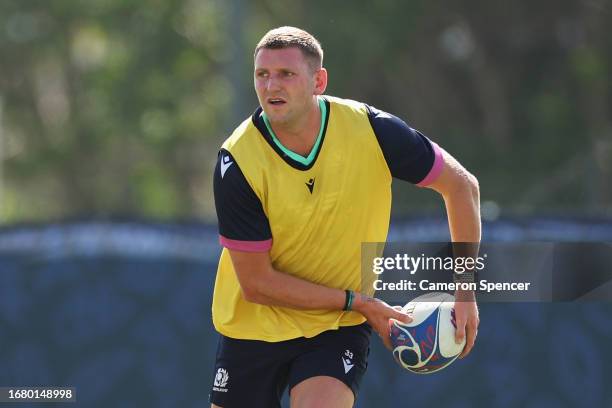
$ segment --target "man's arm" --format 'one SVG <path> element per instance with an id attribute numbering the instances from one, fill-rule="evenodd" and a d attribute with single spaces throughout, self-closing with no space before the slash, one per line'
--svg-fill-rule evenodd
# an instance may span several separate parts
<path id="1" fill-rule="evenodd" d="M 427 186 L 441 194 L 445 202 L 452 242 L 479 243 L 481 238 L 480 201 L 479 185 L 477 179 L 470 173 L 455 159 L 447 152 L 441 149 L 444 162 L 443 170 L 436 180 Z M 466 345 L 460 357 L 462 358 L 468 355 L 474 345 L 478 329 L 479 322 L 478 311 L 473 291 L 456 291 L 455 296 L 457 300 L 455 308 L 457 326 L 456 337 L 457 342 L 461 342 L 467 331 Z"/>
<path id="2" fill-rule="evenodd" d="M 441 149 L 418 130 L 412 128 L 398 117 L 370 106 L 366 106 L 370 123 L 375 133 L 386 162 L 393 177 L 424 187 L 432 188 L 443 196 L 446 205 L 452 242 L 478 243 L 480 239 L 479 191 L 477 180 L 449 154 Z M 458 291 L 454 294 L 457 300 L 455 307 L 457 325 L 456 341 L 460 342 L 467 332 L 466 346 L 461 356 L 465 357 L 473 347 L 478 325 L 478 313 L 473 292 Z M 477 250 L 477 244 L 469 246 Z"/>
<path id="3" fill-rule="evenodd" d="M 310 282 L 277 270 L 272 266 L 268 252 L 244 252 L 233 250 L 228 250 L 242 290 L 243 296 L 247 301 L 260 304 L 307 310 L 316 309 L 342 310 L 345 303 L 346 295 L 344 290 L 332 288 Z M 391 347 L 389 336 L 388 320 L 391 318 L 407 323 L 412 319 L 406 314 L 377 299 L 367 297 L 357 293 L 352 309 L 364 316 L 375 331 L 379 334 L 387 348 Z"/>

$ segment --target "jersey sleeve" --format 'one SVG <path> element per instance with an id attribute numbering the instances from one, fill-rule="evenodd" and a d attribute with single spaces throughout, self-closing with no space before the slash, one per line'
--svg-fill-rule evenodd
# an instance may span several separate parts
<path id="1" fill-rule="evenodd" d="M 250 252 L 266 252 L 272 247 L 272 236 L 268 219 L 263 210 L 261 202 L 247 181 L 237 163 L 228 151 L 222 149 L 219 153 L 215 168 L 213 181 L 215 204 L 218 221 L 220 244 L 229 249 Z"/>
<path id="2" fill-rule="evenodd" d="M 366 105 L 369 119 L 391 173 L 392 177 L 404 180 L 422 187 L 426 186 L 434 182 L 443 170 L 443 164 L 442 152 L 437 144 L 433 142 L 420 132 L 412 128 L 396 116 Z"/>

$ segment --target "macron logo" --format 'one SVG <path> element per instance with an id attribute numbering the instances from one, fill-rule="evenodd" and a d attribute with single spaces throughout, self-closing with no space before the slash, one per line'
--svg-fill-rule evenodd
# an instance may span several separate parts
<path id="1" fill-rule="evenodd" d="M 353 353 L 349 350 L 347 349 L 344 354 L 341 358 L 343 363 L 345 374 L 349 374 L 347 373 L 354 367 L 354 363 L 352 361 L 353 357 Z"/>
<path id="2" fill-rule="evenodd" d="M 342 361 L 344 366 L 345 374 L 349 374 L 347 373 L 353 368 L 354 364 L 351 364 L 350 360 L 347 361 L 347 359 L 342 358 Z"/>
<path id="3" fill-rule="evenodd" d="M 221 160 L 220 168 L 221 174 L 222 179 L 227 170 L 233 163 L 233 162 L 229 156 L 225 155 L 224 155 Z"/>
<path id="4" fill-rule="evenodd" d="M 314 186 L 315 182 L 315 178 L 310 178 L 308 182 L 305 183 L 311 194 L 313 193 Z"/>

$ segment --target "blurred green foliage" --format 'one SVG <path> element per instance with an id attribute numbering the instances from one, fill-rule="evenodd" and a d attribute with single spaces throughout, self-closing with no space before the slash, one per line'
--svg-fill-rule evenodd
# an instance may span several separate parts
<path id="1" fill-rule="evenodd" d="M 499 213 L 562 213 L 612 216 L 612 31 L 611 1 L 597 0 L 585 2 L 544 0 L 539 2 L 421 1 L 334 2 L 294 0 L 223 1 L 219 0 L 94 0 L 68 1 L 4 0 L 0 5 L 0 220 L 10 222 L 84 216 L 104 217 L 122 215 L 158 218 L 214 218 L 210 174 L 221 142 L 257 105 L 251 83 L 252 48 L 268 29 L 281 25 L 297 25 L 319 37 L 326 51 L 325 64 L 330 73 L 329 94 L 365 101 L 400 116 L 458 157 L 480 179 L 485 216 L 494 217 Z M 442 210 L 437 196 L 400 184 L 395 189 L 394 214 Z"/>

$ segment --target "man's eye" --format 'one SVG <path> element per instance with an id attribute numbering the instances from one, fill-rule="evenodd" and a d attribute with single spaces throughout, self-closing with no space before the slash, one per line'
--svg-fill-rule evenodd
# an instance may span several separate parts
<path id="1" fill-rule="evenodd" d="M 259 72 L 258 74 L 257 72 L 257 77 L 267 77 L 268 75 L 267 73 L 263 72 Z"/>
<path id="2" fill-rule="evenodd" d="M 295 74 L 292 72 L 287 72 L 286 71 L 285 76 L 290 77 L 294 76 Z"/>

